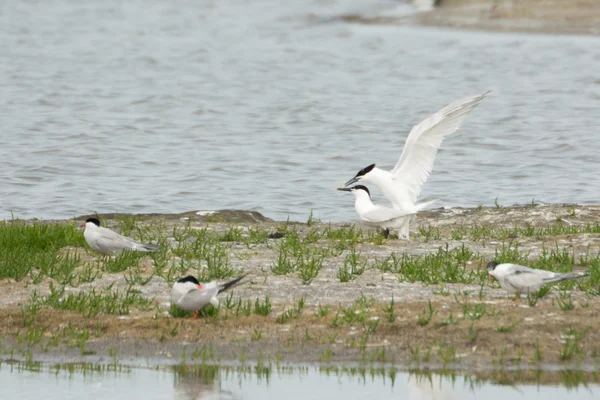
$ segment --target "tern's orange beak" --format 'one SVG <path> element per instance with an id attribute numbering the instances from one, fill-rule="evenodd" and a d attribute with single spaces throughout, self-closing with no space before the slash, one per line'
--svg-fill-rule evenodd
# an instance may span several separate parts
<path id="1" fill-rule="evenodd" d="M 205 288 L 201 285 L 197 285 L 197 288 L 202 290 L 203 289 Z"/>

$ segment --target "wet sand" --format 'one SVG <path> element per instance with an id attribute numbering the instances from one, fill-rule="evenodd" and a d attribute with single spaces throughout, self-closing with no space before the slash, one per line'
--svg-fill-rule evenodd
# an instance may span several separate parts
<path id="1" fill-rule="evenodd" d="M 600 2 L 593 0 L 580 0 L 576 1 L 552 0 L 441 0 L 438 7 L 431 11 L 421 13 L 415 16 L 415 21 L 422 25 L 507 32 L 524 32 L 554 34 L 577 34 L 600 35 Z"/>

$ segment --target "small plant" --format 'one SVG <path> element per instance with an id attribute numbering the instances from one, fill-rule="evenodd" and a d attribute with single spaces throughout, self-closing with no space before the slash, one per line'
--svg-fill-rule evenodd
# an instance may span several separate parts
<path id="1" fill-rule="evenodd" d="M 478 334 L 478 333 L 475 327 L 474 326 L 474 322 L 473 320 L 467 332 L 467 341 L 473 343 L 477 340 Z"/>
<path id="2" fill-rule="evenodd" d="M 300 317 L 304 308 L 305 304 L 305 299 L 303 296 L 298 302 L 297 307 L 293 309 L 285 310 L 276 319 L 276 323 L 282 324 L 287 322 L 292 319 L 296 319 Z"/>
<path id="3" fill-rule="evenodd" d="M 424 226 L 419 226 L 419 234 L 425 239 L 425 243 L 427 243 L 432 240 L 440 240 L 441 238 L 441 234 L 438 228 L 434 228 L 429 225 L 426 229 Z"/>
<path id="4" fill-rule="evenodd" d="M 408 345 L 408 346 L 410 353 L 411 351 L 411 360 L 418 363 L 420 362 L 420 349 L 419 345 L 411 346 L 409 342 Z"/>
<path id="5" fill-rule="evenodd" d="M 239 299 L 235 307 L 235 316 L 238 317 L 243 315 L 244 316 L 250 316 L 252 312 L 252 304 L 250 300 L 243 302 L 242 299 Z"/>
<path id="6" fill-rule="evenodd" d="M 455 318 L 454 320 L 453 314 L 454 313 L 450 312 L 446 321 L 439 322 L 435 324 L 436 328 L 457 324 L 458 322 Z"/>
<path id="7" fill-rule="evenodd" d="M 142 253 L 131 251 L 123 251 L 122 253 L 113 258 L 111 257 L 105 262 L 103 266 L 105 271 L 112 273 L 116 273 L 124 271 L 137 265 L 142 256 Z"/>
<path id="8" fill-rule="evenodd" d="M 453 343 L 450 345 L 440 345 L 438 351 L 438 355 L 440 359 L 442 362 L 444 368 L 451 362 L 453 362 L 456 358 L 456 349 Z"/>
<path id="9" fill-rule="evenodd" d="M 280 247 L 278 257 L 276 262 L 271 264 L 270 268 L 272 272 L 276 275 L 284 275 L 292 272 L 296 269 L 292 263 L 288 249 L 282 246 Z"/>
<path id="10" fill-rule="evenodd" d="M 498 200 L 497 196 L 494 201 L 494 204 L 497 209 L 501 209 L 505 207 L 501 205 L 500 205 L 498 201 Z"/>
<path id="11" fill-rule="evenodd" d="M 303 256 L 298 257 L 296 267 L 298 271 L 298 275 L 304 285 L 309 285 L 313 280 L 319 273 L 322 267 L 323 263 L 323 257 L 316 254 L 311 255 Z"/>
<path id="12" fill-rule="evenodd" d="M 315 218 L 313 214 L 313 210 L 311 208 L 307 221 L 307 226 L 311 226 L 317 224 L 321 222 L 319 219 Z"/>
<path id="13" fill-rule="evenodd" d="M 325 305 L 325 307 L 323 307 L 319 304 L 317 309 L 315 313 L 316 316 L 321 317 L 325 317 L 330 314 L 330 309 L 329 305 Z"/>
<path id="14" fill-rule="evenodd" d="M 260 302 L 258 298 L 256 298 L 254 308 L 254 313 L 258 315 L 268 316 L 272 310 L 272 306 L 270 302 L 270 299 L 268 295 L 266 295 L 263 303 Z"/>
<path id="15" fill-rule="evenodd" d="M 573 303 L 572 296 L 570 292 L 565 291 L 559 293 L 559 297 L 557 299 L 556 297 L 556 302 L 559 307 L 562 311 L 569 311 L 574 309 L 575 308 L 575 304 Z"/>
<path id="16" fill-rule="evenodd" d="M 540 299 L 544 297 L 548 294 L 550 290 L 550 286 L 543 286 L 543 287 L 538 290 L 539 291 L 532 292 L 528 292 L 527 297 L 528 303 L 530 307 L 535 307 Z"/>
<path id="17" fill-rule="evenodd" d="M 465 302 L 461 304 L 462 306 L 463 314 L 466 319 L 475 320 L 479 320 L 485 315 L 486 311 L 486 307 L 485 303 L 472 304 L 468 302 Z"/>
<path id="18" fill-rule="evenodd" d="M 254 328 L 254 331 L 251 337 L 252 342 L 253 341 L 257 341 L 261 340 L 262 336 L 262 331 L 256 328 Z"/>
<path id="19" fill-rule="evenodd" d="M 175 304 L 171 303 L 168 313 L 173 317 L 176 318 L 188 318 L 192 316 L 194 312 L 185 311 L 175 305 Z"/>
<path id="20" fill-rule="evenodd" d="M 541 347 L 539 343 L 539 340 L 536 340 L 536 344 L 534 356 L 535 358 L 535 360 L 538 364 L 542 362 L 544 358 L 544 355 Z"/>
<path id="21" fill-rule="evenodd" d="M 437 313 L 437 309 L 435 309 L 432 305 L 430 299 L 428 302 L 428 307 L 425 309 L 423 311 L 418 317 L 418 321 L 417 321 L 420 326 L 424 326 L 428 325 L 431 320 L 436 313 Z"/>
<path id="22" fill-rule="evenodd" d="M 322 363 L 329 363 L 331 360 L 332 355 L 334 354 L 332 350 L 329 348 L 327 348 L 319 357 L 319 361 Z"/>
<path id="23" fill-rule="evenodd" d="M 350 271 L 347 265 L 345 263 L 344 265 L 339 267 L 338 269 L 337 276 L 339 280 L 343 283 L 348 282 L 354 279 L 355 277 Z"/>
<path id="24" fill-rule="evenodd" d="M 506 333 L 510 332 L 523 321 L 521 319 L 507 325 L 501 325 L 496 328 L 497 331 L 502 333 Z"/>
<path id="25" fill-rule="evenodd" d="M 393 295 L 392 298 L 389 304 L 390 305 L 385 305 L 382 307 L 382 311 L 386 314 L 386 318 L 388 322 L 392 323 L 395 321 L 396 317 L 394 308 L 395 302 Z"/>
<path id="26" fill-rule="evenodd" d="M 363 322 L 363 330 L 368 334 L 373 334 L 377 328 L 379 323 L 379 318 L 377 317 L 372 317 L 374 318 L 370 319 L 368 323 Z"/>

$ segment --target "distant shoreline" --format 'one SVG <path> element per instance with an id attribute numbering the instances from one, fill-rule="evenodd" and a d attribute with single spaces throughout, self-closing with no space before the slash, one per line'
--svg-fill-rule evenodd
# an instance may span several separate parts
<path id="1" fill-rule="evenodd" d="M 600 35 L 600 2 L 593 0 L 568 1 L 552 0 L 440 0 L 438 6 L 431 11 L 419 13 L 413 17 L 416 23 L 428 26 L 439 26 L 466 29 L 507 32 L 522 32 L 552 34 L 567 34 Z"/>

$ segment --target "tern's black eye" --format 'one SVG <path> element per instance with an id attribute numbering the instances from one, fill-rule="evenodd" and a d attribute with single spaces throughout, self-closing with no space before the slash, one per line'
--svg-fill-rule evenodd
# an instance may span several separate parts
<path id="1" fill-rule="evenodd" d="M 199 284 L 199 282 L 195 277 L 191 276 L 187 276 L 185 277 L 180 279 L 176 282 L 183 283 L 188 282 L 192 282 L 197 285 Z"/>
<path id="2" fill-rule="evenodd" d="M 96 226 L 100 226 L 100 221 L 98 219 L 94 218 L 88 218 L 86 221 L 86 223 L 89 223 L 90 222 L 96 225 Z"/>
<path id="3" fill-rule="evenodd" d="M 356 175 L 356 177 L 363 176 L 370 172 L 375 166 L 375 164 L 372 164 L 367 167 L 359 171 Z"/>

